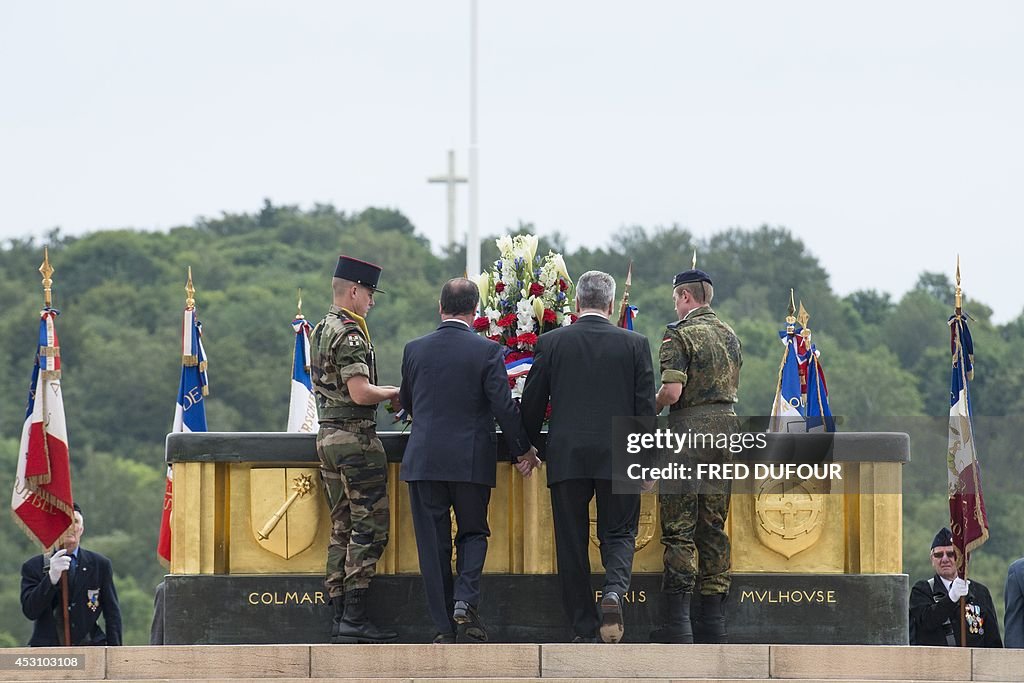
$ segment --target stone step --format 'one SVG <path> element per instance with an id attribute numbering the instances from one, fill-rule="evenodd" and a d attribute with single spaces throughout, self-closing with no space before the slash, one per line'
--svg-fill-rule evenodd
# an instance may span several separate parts
<path id="1" fill-rule="evenodd" d="M 277 681 L 337 680 L 342 681 L 484 681 L 498 683 L 658 680 L 701 681 L 799 681 L 803 683 L 814 681 L 1024 681 L 1024 650 L 997 650 L 890 646 L 755 645 L 545 644 L 421 645 L 246 645 L 80 648 L 16 648 L 0 650 L 0 680 L 148 681 L 270 679 Z M 73 659 L 76 667 L 43 667 L 51 658 Z"/>
<path id="2" fill-rule="evenodd" d="M 313 680 L 319 683 L 335 682 L 340 683 L 656 683 L 764 683 L 769 680 L 773 683 L 834 683 L 834 679 L 733 679 L 709 678 L 541 678 L 413 678 L 274 678 L 275 683 L 308 683 Z M 163 679 L 146 679 L 148 683 L 188 683 L 196 678 L 165 678 Z M 141 679 L 97 679 L 80 681 L 77 683 L 127 683 Z M 241 679 L 235 678 L 216 678 L 212 679 L 199 679 L 206 683 L 236 683 Z M 844 679 L 844 683 L 878 683 L 877 679 Z M 888 680 L 884 683 L 915 683 L 908 680 Z M 933 683 L 958 683 L 960 682 L 939 680 Z M 31 680 L 52 680 L 44 678 Z M 1 678 L 0 683 L 8 683 Z"/>

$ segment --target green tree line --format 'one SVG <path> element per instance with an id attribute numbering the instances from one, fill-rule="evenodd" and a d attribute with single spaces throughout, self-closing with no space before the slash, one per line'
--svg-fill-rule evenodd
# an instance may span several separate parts
<path id="1" fill-rule="evenodd" d="M 163 444 L 171 423 L 180 369 L 180 329 L 187 267 L 191 266 L 209 362 L 210 392 L 206 405 L 209 427 L 217 431 L 280 431 L 286 426 L 293 337 L 290 325 L 300 287 L 306 317 L 316 321 L 330 304 L 330 277 L 339 252 L 380 263 L 383 290 L 369 319 L 383 383 L 397 384 L 403 344 L 436 327 L 438 291 L 446 279 L 464 274 L 464 250 L 436 251 L 399 210 L 374 208 L 351 214 L 323 204 L 307 210 L 265 202 L 259 211 L 204 219 L 163 232 L 108 230 L 72 237 L 55 230 L 43 239 L 12 239 L 0 246 L 0 354 L 0 481 L 11 490 L 42 300 L 38 269 L 46 243 L 54 269 L 54 286 L 75 494 L 86 512 L 85 545 L 113 558 L 128 644 L 147 643 L 154 588 L 164 573 L 154 554 L 163 488 Z M 779 339 L 792 287 L 805 306 L 827 376 L 833 411 L 869 428 L 912 432 L 912 462 L 904 468 L 904 570 L 915 580 L 929 576 L 928 546 L 935 531 L 946 522 L 945 438 L 950 363 L 948 320 L 954 288 L 946 275 L 922 272 L 916 286 L 899 298 L 873 287 L 842 296 L 834 292 L 819 258 L 785 228 L 730 229 L 701 240 L 681 225 L 654 227 L 626 226 L 604 245 L 569 249 L 560 233 L 541 234 L 540 252 L 561 251 L 573 277 L 589 269 L 606 270 L 622 282 L 629 262 L 634 262 L 631 301 L 641 310 L 635 328 L 651 339 L 655 355 L 663 326 L 675 318 L 670 285 L 674 273 L 688 268 L 693 250 L 715 281 L 715 308 L 736 330 L 745 348 L 738 410 L 747 415 L 766 415 L 773 399 L 782 349 Z M 1016 522 L 1024 512 L 1024 494 L 1019 487 L 1019 417 L 1024 411 L 1024 314 L 1004 325 L 993 324 L 989 307 L 968 298 L 964 306 L 973 319 L 977 369 L 972 393 L 990 522 L 993 539 L 975 555 L 970 576 L 989 586 L 1000 609 L 1006 566 L 1024 552 L 1024 531 Z M 19 607 L 20 564 L 36 550 L 6 514 L 0 530 L 0 646 L 24 645 L 31 630 Z M 483 264 L 498 258 L 492 239 L 483 240 Z M 508 233 L 536 232 L 530 224 L 519 224 Z"/>

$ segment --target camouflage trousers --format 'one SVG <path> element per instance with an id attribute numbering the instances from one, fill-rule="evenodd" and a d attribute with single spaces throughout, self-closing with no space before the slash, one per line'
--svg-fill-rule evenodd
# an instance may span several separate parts
<path id="1" fill-rule="evenodd" d="M 667 593 L 693 592 L 697 575 L 701 576 L 700 592 L 705 595 L 727 593 L 731 583 L 730 570 L 731 566 L 730 541 L 724 527 L 729 508 L 729 493 L 682 493 L 678 494 L 659 494 L 659 513 L 661 521 L 661 543 L 665 546 L 662 590 Z"/>
<path id="2" fill-rule="evenodd" d="M 381 441 L 376 437 L 375 423 L 371 420 L 348 420 L 338 423 L 320 424 L 316 445 L 321 465 L 320 470 L 332 524 L 327 556 L 325 585 L 331 598 L 338 597 L 349 591 L 368 588 L 371 578 L 376 574 L 376 566 L 388 541 L 389 517 L 389 501 L 387 491 L 387 459 Z"/>
<path id="3" fill-rule="evenodd" d="M 725 529 L 731 499 L 731 481 L 725 480 L 680 487 L 671 493 L 663 491 L 659 493 L 659 514 L 661 525 L 661 543 L 665 546 L 662 590 L 667 593 L 693 592 L 699 576 L 699 590 L 702 595 L 727 594 L 731 584 L 731 554 L 730 541 Z M 669 418 L 669 426 L 677 433 L 733 434 L 738 428 L 737 418 L 731 414 L 678 419 Z M 702 448 L 683 453 L 675 458 L 683 462 L 692 469 L 699 462 L 723 463 L 733 461 L 728 449 Z"/>

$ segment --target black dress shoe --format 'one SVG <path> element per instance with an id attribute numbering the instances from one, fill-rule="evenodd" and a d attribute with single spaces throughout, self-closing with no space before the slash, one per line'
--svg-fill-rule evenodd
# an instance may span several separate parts
<path id="1" fill-rule="evenodd" d="M 438 633 L 434 638 L 432 642 L 435 644 L 456 644 L 456 633 Z"/>
<path id="2" fill-rule="evenodd" d="M 488 641 L 488 635 L 485 627 L 475 608 L 471 605 L 464 601 L 455 601 L 453 613 L 453 619 L 458 626 L 457 637 L 457 643 L 479 643 Z"/>
<path id="3" fill-rule="evenodd" d="M 617 643 L 622 639 L 624 631 L 621 600 L 618 594 L 614 592 L 605 592 L 600 604 L 601 620 L 599 631 L 601 640 L 606 643 Z"/>

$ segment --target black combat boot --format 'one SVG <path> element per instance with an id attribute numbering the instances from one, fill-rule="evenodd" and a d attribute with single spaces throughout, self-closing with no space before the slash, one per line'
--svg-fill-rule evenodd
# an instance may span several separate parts
<path id="1" fill-rule="evenodd" d="M 690 619 L 690 612 L 691 592 L 662 594 L 663 604 L 663 626 L 651 632 L 650 637 L 651 642 L 657 643 L 690 644 L 694 643 L 693 632 Z"/>
<path id="2" fill-rule="evenodd" d="M 334 610 L 334 616 L 332 622 L 331 637 L 333 638 L 338 635 L 339 628 L 344 617 L 345 600 L 343 595 L 332 597 L 330 600 Z"/>
<path id="3" fill-rule="evenodd" d="M 336 643 L 382 643 L 395 641 L 398 636 L 397 632 L 379 628 L 370 621 L 366 614 L 367 589 L 359 589 L 346 592 L 343 617 L 331 642 Z"/>
<path id="4" fill-rule="evenodd" d="M 702 642 L 723 644 L 728 642 L 723 605 L 726 595 L 722 594 L 701 595 L 701 608 L 699 629 L 702 635 Z"/>

